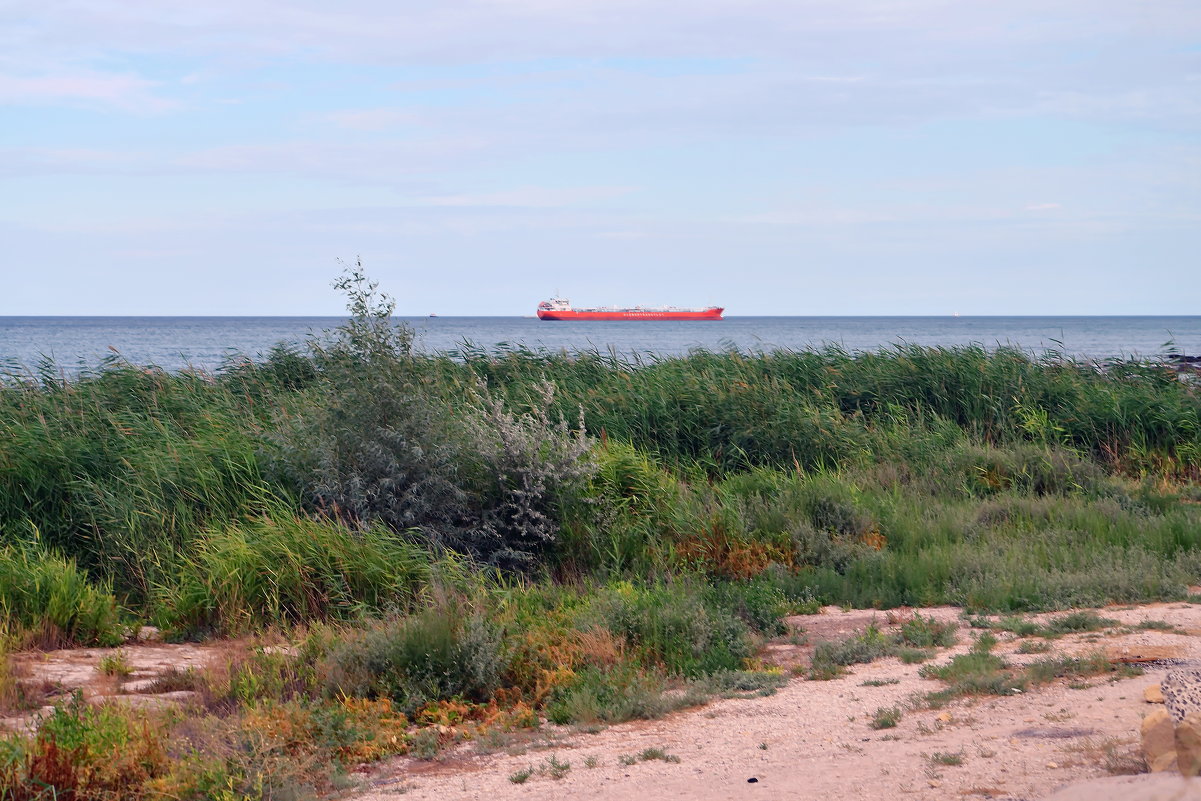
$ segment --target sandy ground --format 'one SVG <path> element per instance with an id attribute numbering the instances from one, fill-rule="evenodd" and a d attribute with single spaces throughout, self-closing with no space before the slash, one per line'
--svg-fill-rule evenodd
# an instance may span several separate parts
<path id="1" fill-rule="evenodd" d="M 1149 708 L 1143 689 L 1158 683 L 1170 665 L 1154 664 L 1142 676 L 1118 681 L 1091 678 L 1084 687 L 1061 680 L 1014 697 L 962 700 L 940 710 L 910 711 L 908 698 L 943 686 L 918 676 L 919 667 L 892 658 L 854 667 L 851 674 L 825 683 L 795 678 L 773 696 L 744 700 L 722 700 L 657 721 L 617 725 L 594 734 L 552 730 L 551 743 L 517 753 L 480 754 L 474 744 L 466 744 L 429 763 L 400 758 L 380 769 L 371 779 L 375 789 L 354 795 L 355 801 L 382 801 L 403 793 L 407 799 L 488 799 L 592 798 L 637 801 L 644 799 L 784 799 L 838 801 L 857 799 L 1042 799 L 1073 784 L 1130 769 L 1137 761 L 1139 723 Z M 1112 654 L 1171 656 L 1178 663 L 1201 662 L 1201 605 L 1158 604 L 1099 611 L 1128 625 L 1159 619 L 1184 629 L 1184 633 L 1145 629 L 1119 635 L 1073 635 L 1052 641 L 1052 654 L 1088 653 L 1102 647 Z M 1201 791 L 1174 776 L 1164 785 L 1155 777 L 1116 776 L 1071 798 L 1085 799 L 1201 798 Z M 793 619 L 815 639 L 833 639 L 886 620 L 884 613 L 828 609 L 821 615 Z M 876 731 L 868 724 L 878 707 L 906 707 L 898 727 Z M 778 642 L 770 648 L 778 662 L 805 661 L 809 649 Z M 996 652 L 1018 665 L 1045 656 L 1015 654 L 1018 641 L 1004 634 Z M 621 758 L 650 748 L 662 749 L 680 761 L 651 760 L 625 764 Z M 940 664 L 971 645 L 966 635 L 960 645 L 942 651 L 934 661 Z M 920 611 L 944 619 L 959 619 L 958 609 L 940 608 Z M 558 780 L 550 776 L 551 759 L 571 765 Z M 509 778 L 531 768 L 535 771 L 521 784 Z M 895 684 L 865 687 L 863 682 L 895 680 Z"/>
<path id="2" fill-rule="evenodd" d="M 1072 801 L 1201 800 L 1201 785 L 1183 784 L 1178 777 L 1110 775 L 1130 770 L 1138 764 L 1138 728 L 1149 707 L 1143 693 L 1175 665 L 1201 666 L 1201 605 L 1154 604 L 1097 610 L 1129 627 L 1148 620 L 1170 623 L 1176 630 L 1143 629 L 1073 635 L 1050 641 L 1053 654 L 1081 654 L 1103 649 L 1112 656 L 1155 656 L 1168 660 L 1151 664 L 1142 676 L 1120 680 L 1057 681 L 1018 696 L 963 699 L 940 710 L 911 710 L 909 698 L 944 686 L 918 676 L 919 667 L 891 658 L 853 667 L 848 675 L 826 682 L 794 678 L 774 696 L 718 701 L 659 720 L 618 725 L 593 733 L 546 725 L 541 732 L 484 748 L 482 743 L 463 743 L 430 761 L 402 758 L 362 768 L 359 789 L 345 793 L 353 801 L 396 799 L 488 799 L 591 798 L 636 801 L 646 798 L 823 800 L 976 798 Z M 198 645 L 137 644 L 123 649 L 134 674 L 119 680 L 98 672 L 105 649 L 78 649 L 20 656 L 21 669 L 31 678 L 63 691 L 80 687 L 92 701 L 115 700 L 149 706 L 189 702 L 186 697 L 153 696 L 152 678 L 171 668 L 199 667 L 223 658 L 231 644 Z M 822 614 L 791 619 L 808 637 L 807 645 L 786 637 L 766 646 L 765 659 L 783 666 L 806 665 L 815 641 L 843 638 L 874 623 L 888 630 L 898 614 L 828 607 Z M 904 715 L 894 729 L 875 730 L 869 725 L 877 708 L 901 706 Z M 1002 633 L 996 652 L 1017 665 L 1047 656 L 1016 654 L 1019 639 Z M 933 661 L 942 664 L 971 645 L 965 624 L 959 645 L 940 651 Z M 925 616 L 960 621 L 960 610 L 948 607 L 919 610 Z M 646 749 L 661 749 L 673 761 L 632 759 Z M 0 727 L 27 727 L 31 715 L 0 721 Z M 552 764 L 568 765 L 553 779 Z M 531 771 L 522 784 L 510 778 Z"/>
<path id="3" fill-rule="evenodd" d="M 148 709 L 157 709 L 175 705 L 185 705 L 195 700 L 197 694 L 185 691 L 159 692 L 154 686 L 155 679 L 172 670 L 184 671 L 190 668 L 203 668 L 228 655 L 230 647 L 227 643 L 197 645 L 142 642 L 130 644 L 120 649 L 104 648 L 81 648 L 17 654 L 14 659 L 16 671 L 21 681 L 37 689 L 44 697 L 45 706 L 37 710 L 0 718 L 0 733 L 6 730 L 29 730 L 39 717 L 52 712 L 52 703 L 61 702 L 78 690 L 89 703 L 117 702 Z M 129 673 L 121 676 L 105 675 L 101 669 L 101 660 L 119 650 L 124 657 Z"/>

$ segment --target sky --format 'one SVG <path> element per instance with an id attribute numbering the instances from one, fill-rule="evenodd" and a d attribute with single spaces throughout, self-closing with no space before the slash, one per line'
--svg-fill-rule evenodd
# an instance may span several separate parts
<path id="1" fill-rule="evenodd" d="M 582 305 L 723 305 L 729 315 L 1198 314 L 1201 304 L 1201 3 L 1191 0 L 349 0 L 3 0 L 0 20 L 0 315 L 317 315 L 340 313 L 344 301 L 330 286 L 343 264 L 359 259 L 404 314 L 526 315 L 555 293 Z"/>

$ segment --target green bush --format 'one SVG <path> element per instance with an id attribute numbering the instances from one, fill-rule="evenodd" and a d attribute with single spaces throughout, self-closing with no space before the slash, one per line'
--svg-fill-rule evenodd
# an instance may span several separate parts
<path id="1" fill-rule="evenodd" d="M 582 419 L 575 429 L 549 413 L 555 386 L 545 381 L 536 386 L 537 397 L 519 414 L 479 383 L 432 380 L 412 351 L 412 330 L 392 324 L 393 301 L 353 267 L 335 285 L 347 292 L 351 319 L 335 332 L 333 342 L 312 345 L 320 376 L 302 407 L 280 417 L 270 437 L 269 474 L 304 499 L 309 508 L 363 525 L 378 521 L 398 530 L 418 529 L 430 543 L 466 552 L 485 562 L 505 568 L 532 568 L 558 537 L 563 506 L 582 494 L 594 469 Z"/>
<path id="2" fill-rule="evenodd" d="M 270 515 L 201 532 L 192 550 L 181 561 L 174 581 L 158 594 L 159 615 L 163 623 L 184 634 L 213 633 L 228 635 L 319 620 L 342 619 L 406 608 L 431 576 L 430 554 L 381 526 L 357 532 L 338 522 L 299 518 L 282 508 Z"/>
<path id="3" fill-rule="evenodd" d="M 607 670 L 587 668 L 577 673 L 571 682 L 556 689 L 546 705 L 546 714 L 549 720 L 558 724 L 618 723 L 630 720 L 657 718 L 678 705 L 678 699 L 670 699 L 664 695 L 665 685 L 661 678 L 654 673 L 649 673 L 628 662 Z"/>
<path id="4" fill-rule="evenodd" d="M 1100 617 L 1094 610 L 1081 610 L 1048 619 L 1044 626 L 1050 636 L 1055 636 L 1063 634 L 1096 631 L 1119 625 L 1118 620 Z"/>
<path id="5" fill-rule="evenodd" d="M 900 637 L 903 642 L 920 648 L 939 647 L 949 647 L 955 644 L 957 640 L 956 632 L 958 627 L 955 623 L 938 621 L 932 617 L 924 617 L 919 614 L 915 614 L 912 619 L 904 622 L 900 628 Z"/>
<path id="6" fill-rule="evenodd" d="M 53 646 L 61 644 L 116 646 L 124 639 L 124 628 L 120 623 L 117 602 L 104 582 L 93 582 L 70 560 L 56 555 L 35 544 L 0 546 L 0 635 L 13 635 L 19 640 L 34 640 Z"/>
<path id="7" fill-rule="evenodd" d="M 791 605 L 788 599 L 774 582 L 758 579 L 743 581 L 714 582 L 707 591 L 710 604 L 716 608 L 728 611 L 744 622 L 753 632 L 770 637 L 785 633 L 787 629 L 782 619 L 790 612 Z"/>
<path id="8" fill-rule="evenodd" d="M 928 698 L 936 704 L 955 697 L 965 695 L 1009 695 L 1024 690 L 1027 682 L 1025 677 L 1010 669 L 1004 660 L 991 652 L 996 643 L 996 638 L 986 631 L 977 641 L 969 653 L 956 655 L 945 665 L 926 665 L 919 670 L 919 676 L 942 680 L 949 685 L 945 690 L 933 694 Z"/>
<path id="9" fill-rule="evenodd" d="M 880 707 L 875 712 L 869 725 L 874 729 L 878 730 L 888 728 L 895 728 L 898 724 L 902 716 L 902 710 L 896 706 L 888 708 Z"/>
<path id="10" fill-rule="evenodd" d="M 405 619 L 384 623 L 370 628 L 331 650 L 323 667 L 327 693 L 389 698 L 403 711 L 410 713 L 430 702 L 458 698 L 479 702 L 487 701 L 500 686 L 506 667 L 506 658 L 498 631 L 480 616 L 460 607 L 457 603 L 449 602 L 436 605 Z"/>
<path id="11" fill-rule="evenodd" d="M 601 592 L 585 616 L 622 638 L 648 664 L 661 666 L 671 675 L 694 677 L 725 670 L 738 670 L 752 653 L 751 632 L 747 625 L 728 609 L 707 601 L 702 588 L 686 582 L 638 587 L 627 583 Z"/>
<path id="12" fill-rule="evenodd" d="M 63 798 L 91 800 L 141 797 L 147 781 L 167 773 L 171 763 L 158 739 L 160 732 L 127 711 L 113 706 L 93 706 L 85 702 L 78 690 L 70 700 L 56 705 L 51 713 L 41 719 L 35 736 L 26 738 L 11 736 L 0 742 L 0 799 L 44 799 Z"/>
<path id="13" fill-rule="evenodd" d="M 824 641 L 817 644 L 812 657 L 809 674 L 812 679 L 830 679 L 842 673 L 843 667 L 859 663 L 870 663 L 876 659 L 896 653 L 897 646 L 894 639 L 886 635 L 873 622 L 863 633 L 838 641 Z"/>

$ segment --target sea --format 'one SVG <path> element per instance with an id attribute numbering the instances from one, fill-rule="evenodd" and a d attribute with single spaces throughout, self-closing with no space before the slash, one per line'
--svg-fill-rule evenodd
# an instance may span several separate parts
<path id="1" fill-rule="evenodd" d="M 396 318 L 414 329 L 416 348 L 426 352 L 458 352 L 465 348 L 499 350 L 521 347 L 557 351 L 597 350 L 629 358 L 682 355 L 693 349 L 758 351 L 817 348 L 833 345 L 851 351 L 873 351 L 905 343 L 927 346 L 981 345 L 988 348 L 1011 345 L 1039 355 L 1051 351 L 1075 358 L 1102 361 L 1123 358 L 1152 359 L 1171 354 L 1201 354 L 1201 316 L 1124 316 L 836 317 L 730 316 L 720 321 L 588 321 L 548 322 L 529 317 L 440 317 Z M 170 370 L 193 369 L 216 371 L 232 360 L 260 357 L 277 343 L 301 346 L 314 337 L 325 337 L 344 320 L 334 317 L 0 317 L 0 367 L 20 371 L 51 363 L 67 375 L 95 369 L 108 357 Z"/>

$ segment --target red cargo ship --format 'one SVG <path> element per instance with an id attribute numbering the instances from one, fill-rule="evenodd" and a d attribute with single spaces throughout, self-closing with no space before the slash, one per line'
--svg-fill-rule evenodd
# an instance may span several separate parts
<path id="1" fill-rule="evenodd" d="M 573 309 L 567 299 L 556 298 L 539 303 L 536 313 L 540 319 L 557 321 L 566 320 L 721 320 L 724 309 L 720 307 L 692 308 L 664 307 L 645 307 L 639 306 L 627 308 L 609 307 Z"/>

